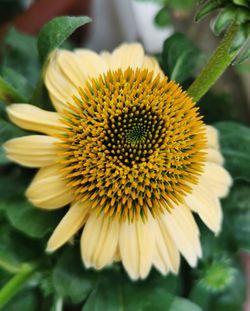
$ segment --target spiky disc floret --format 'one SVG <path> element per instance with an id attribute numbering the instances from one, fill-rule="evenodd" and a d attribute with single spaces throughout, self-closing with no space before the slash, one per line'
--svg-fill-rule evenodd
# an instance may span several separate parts
<path id="1" fill-rule="evenodd" d="M 173 81 L 167 82 L 166 78 L 155 77 L 147 70 L 129 68 L 124 71 L 120 70 L 107 72 L 96 79 L 90 79 L 85 88 L 79 90 L 79 98 L 74 97 L 74 104 L 69 104 L 69 110 L 64 112 L 63 119 L 67 129 L 60 137 L 62 141 L 59 146 L 64 149 L 60 154 L 61 158 L 60 163 L 64 165 L 63 173 L 67 181 L 67 185 L 73 190 L 76 200 L 89 201 L 93 207 L 109 215 L 114 215 L 132 221 L 140 217 L 146 219 L 149 212 L 154 216 L 166 208 L 170 209 L 173 202 L 177 204 L 183 201 L 183 197 L 191 190 L 201 172 L 205 160 L 206 138 L 204 125 L 198 113 L 198 109 L 185 92 Z"/>

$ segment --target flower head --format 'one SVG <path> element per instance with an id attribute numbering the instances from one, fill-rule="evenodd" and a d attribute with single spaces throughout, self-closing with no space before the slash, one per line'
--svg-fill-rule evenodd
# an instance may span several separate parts
<path id="1" fill-rule="evenodd" d="M 83 228 L 81 240 L 81 253 L 85 266 L 99 269 L 115 261 L 121 261 L 131 278 L 145 278 L 153 265 L 165 275 L 169 270 L 177 273 L 179 266 L 179 252 L 183 255 L 191 266 L 195 266 L 201 251 L 198 228 L 191 211 L 198 213 L 207 226 L 216 233 L 220 230 L 222 216 L 219 198 L 225 196 L 231 182 L 230 176 L 222 166 L 223 161 L 219 149 L 216 129 L 204 124 L 195 104 L 189 96 L 173 81 L 168 81 L 154 59 L 144 55 L 142 48 L 139 44 L 121 45 L 111 54 L 105 52 L 99 55 L 87 50 L 79 50 L 72 52 L 60 50 L 52 55 L 45 77 L 45 83 L 57 112 L 48 112 L 28 104 L 16 104 L 8 107 L 9 118 L 20 127 L 45 134 L 12 139 L 5 146 L 8 157 L 23 165 L 40 168 L 27 191 L 27 197 L 35 206 L 47 209 L 59 208 L 71 203 L 67 212 L 53 233 L 48 243 L 48 251 L 54 251 L 70 239 L 75 233 Z"/>

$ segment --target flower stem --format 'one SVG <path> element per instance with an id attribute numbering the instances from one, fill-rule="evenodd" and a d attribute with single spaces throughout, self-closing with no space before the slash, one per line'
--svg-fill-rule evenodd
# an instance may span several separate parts
<path id="1" fill-rule="evenodd" d="M 23 264 L 18 272 L 1 288 L 0 293 L 0 309 L 13 297 L 35 271 L 36 267 L 35 265 L 27 264 Z"/>
<path id="2" fill-rule="evenodd" d="M 225 35 L 223 39 L 209 60 L 207 64 L 187 91 L 194 101 L 199 101 L 215 83 L 227 68 L 231 64 L 237 53 L 238 52 L 230 53 L 229 51 L 235 37 L 235 36 L 239 29 L 239 25 L 232 24 L 229 28 Z"/>

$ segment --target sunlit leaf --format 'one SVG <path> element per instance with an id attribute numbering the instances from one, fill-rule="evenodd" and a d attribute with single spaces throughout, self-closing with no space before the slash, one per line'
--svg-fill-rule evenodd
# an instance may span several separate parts
<path id="1" fill-rule="evenodd" d="M 84 300 L 89 294 L 93 288 L 97 275 L 91 271 L 86 271 L 80 258 L 79 250 L 69 246 L 60 258 L 55 267 L 53 271 L 53 285 L 58 296 L 70 301 L 74 303 L 78 303 Z"/>
<path id="2" fill-rule="evenodd" d="M 193 43 L 181 33 L 175 33 L 169 38 L 165 41 L 162 54 L 162 59 L 164 71 L 171 80 L 174 80 L 180 83 L 191 77 L 195 69 L 199 63 L 201 58 L 201 53 L 194 43 Z"/>
<path id="3" fill-rule="evenodd" d="M 12 200 L 8 202 L 8 207 L 6 210 L 7 215 L 9 220 L 14 227 L 29 236 L 35 238 L 40 238 L 44 236 L 48 233 L 52 231 L 59 222 L 63 215 L 63 211 L 44 211 L 34 207 L 26 200 Z"/>
<path id="4" fill-rule="evenodd" d="M 221 149 L 226 161 L 225 163 L 226 167 L 233 176 L 234 177 L 250 180 L 250 128 L 235 122 L 228 122 L 224 121 L 226 122 L 221 122 L 214 124 L 219 131 L 220 135 L 220 139 Z"/>
<path id="5" fill-rule="evenodd" d="M 44 63 L 47 57 L 50 52 L 58 47 L 79 27 L 91 22 L 90 18 L 86 16 L 79 16 L 75 17 L 65 16 L 61 16 L 53 19 L 46 24 L 42 29 L 39 34 L 38 39 L 38 48 L 41 62 Z"/>

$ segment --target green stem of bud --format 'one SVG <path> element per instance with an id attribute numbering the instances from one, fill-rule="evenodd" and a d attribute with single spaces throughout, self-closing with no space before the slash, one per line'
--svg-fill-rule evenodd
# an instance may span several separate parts
<path id="1" fill-rule="evenodd" d="M 223 39 L 201 72 L 196 79 L 192 84 L 187 91 L 189 94 L 196 102 L 200 100 L 214 84 L 220 77 L 230 64 L 231 64 L 237 53 L 237 52 L 233 53 L 229 53 L 230 48 L 237 33 L 239 29 L 239 25 L 232 24 L 227 31 Z"/>
<path id="2" fill-rule="evenodd" d="M 27 281 L 30 277 L 35 271 L 36 269 L 36 265 L 28 264 L 23 264 L 18 272 L 1 288 L 0 293 L 0 309 L 12 298 Z"/>

